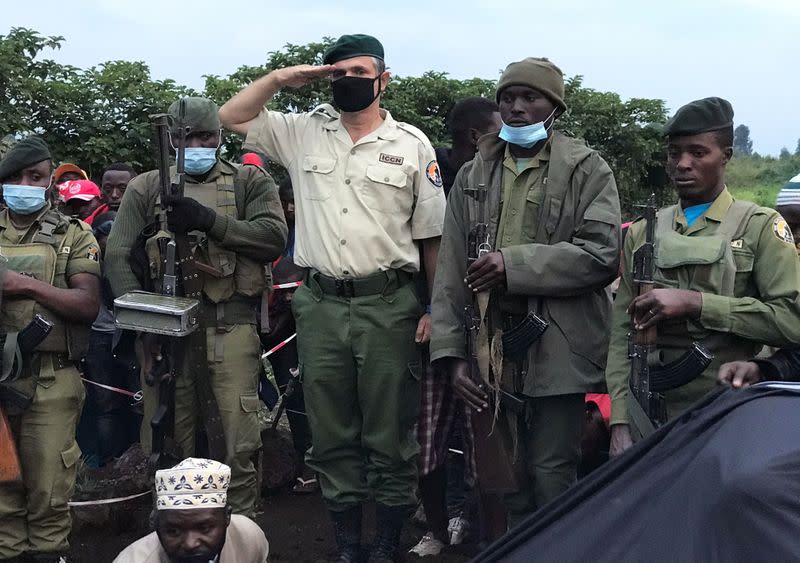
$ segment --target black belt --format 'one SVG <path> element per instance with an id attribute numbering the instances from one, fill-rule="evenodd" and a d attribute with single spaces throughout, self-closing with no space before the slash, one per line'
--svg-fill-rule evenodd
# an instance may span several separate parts
<path id="1" fill-rule="evenodd" d="M 395 290 L 411 282 L 414 274 L 401 270 L 387 270 L 362 278 L 335 278 L 311 269 L 307 275 L 307 280 L 313 280 L 324 294 L 346 298 L 361 297 L 382 294 L 393 282 Z"/>
<path id="2" fill-rule="evenodd" d="M 201 321 L 204 325 L 209 327 L 216 326 L 222 326 L 256 324 L 257 316 L 256 312 L 258 304 L 254 301 L 235 299 L 234 300 L 216 304 L 206 301 L 202 304 Z"/>

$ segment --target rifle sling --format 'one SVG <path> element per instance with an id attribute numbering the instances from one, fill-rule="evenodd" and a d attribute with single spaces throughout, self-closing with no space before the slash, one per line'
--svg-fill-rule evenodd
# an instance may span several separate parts
<path id="1" fill-rule="evenodd" d="M 226 458 L 227 449 L 220 411 L 211 385 L 207 352 L 206 333 L 205 326 L 201 325 L 198 329 L 186 337 L 185 345 L 188 353 L 184 355 L 189 365 L 189 369 L 195 374 L 196 390 L 201 414 L 207 437 L 210 458 L 221 461 Z M 181 280 L 185 296 L 197 299 L 200 303 L 201 311 L 203 306 L 202 292 L 203 284 L 203 277 L 197 270 L 188 235 L 175 235 L 177 255 L 179 259 Z"/>
<path id="2" fill-rule="evenodd" d="M 630 415 L 632 424 L 634 428 L 642 437 L 646 437 L 655 432 L 656 428 L 652 421 L 645 412 L 643 408 L 635 397 L 632 389 L 629 389 L 628 400 L 628 411 Z"/>

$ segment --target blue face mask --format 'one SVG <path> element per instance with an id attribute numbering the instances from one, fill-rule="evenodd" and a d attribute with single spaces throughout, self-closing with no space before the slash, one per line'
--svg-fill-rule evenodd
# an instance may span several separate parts
<path id="1" fill-rule="evenodd" d="M 199 175 L 204 174 L 210 170 L 216 162 L 216 154 L 217 148 L 191 147 L 185 148 L 185 172 L 191 175 Z"/>
<path id="2" fill-rule="evenodd" d="M 46 203 L 46 188 L 35 186 L 21 185 L 3 184 L 3 199 L 10 210 L 20 215 L 28 215 L 36 212 L 42 209 Z"/>
<path id="3" fill-rule="evenodd" d="M 556 108 L 553 111 L 544 121 L 521 127 L 513 127 L 503 123 L 501 130 L 498 135 L 501 139 L 524 148 L 531 148 L 538 142 L 547 139 L 549 129 L 552 128 L 553 122 L 548 128 L 543 124 L 555 114 Z"/>

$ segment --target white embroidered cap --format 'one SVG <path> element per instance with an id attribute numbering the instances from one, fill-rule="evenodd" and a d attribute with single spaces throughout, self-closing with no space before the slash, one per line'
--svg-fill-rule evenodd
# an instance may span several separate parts
<path id="1" fill-rule="evenodd" d="M 188 509 L 226 507 L 227 502 L 227 492 L 230 482 L 231 471 L 228 466 L 212 460 L 197 458 L 188 458 L 172 468 L 156 471 L 155 482 L 158 510 L 179 509 Z"/>

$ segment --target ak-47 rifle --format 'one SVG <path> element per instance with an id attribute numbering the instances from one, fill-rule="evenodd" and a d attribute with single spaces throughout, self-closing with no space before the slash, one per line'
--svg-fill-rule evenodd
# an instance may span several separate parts
<path id="1" fill-rule="evenodd" d="M 53 324 L 38 313 L 31 322 L 17 334 L 7 334 L 3 339 L 3 344 L 0 348 L 2 352 L 2 368 L 0 376 L 0 384 L 10 382 L 20 375 L 22 368 L 22 364 L 34 348 L 44 340 L 53 328 Z M 0 483 L 21 480 L 21 468 L 15 442 L 7 415 L 0 405 Z M 12 387 L 0 385 L 0 395 L 25 409 L 30 404 L 31 399 L 19 393 Z"/>
<path id="2" fill-rule="evenodd" d="M 501 431 L 494 432 L 496 410 L 492 405 L 500 397 L 490 397 L 490 406 L 479 412 L 473 411 L 472 416 L 473 432 L 475 440 L 475 458 L 478 481 L 478 486 L 482 493 L 507 493 L 516 490 L 517 486 L 513 465 L 512 455 L 506 446 Z M 481 314 L 476 297 L 472 296 L 464 310 L 465 344 L 470 378 L 479 384 L 489 395 L 479 368 L 476 343 L 481 324 Z M 488 240 L 487 225 L 479 222 L 470 231 L 467 250 L 467 260 L 469 265 L 491 250 Z M 506 393 L 510 399 L 514 396 Z"/>
<path id="3" fill-rule="evenodd" d="M 514 412 L 522 405 L 517 397 L 501 390 L 493 397 L 485 382 L 480 370 L 476 343 L 482 320 L 478 297 L 469 290 L 464 313 L 465 342 L 469 376 L 489 395 L 488 407 L 479 412 L 472 410 L 471 420 L 473 428 L 474 448 L 479 506 L 479 536 L 481 541 L 493 542 L 507 531 L 507 510 L 503 501 L 503 495 L 517 490 L 518 486 L 514 466 L 513 454 L 504 434 L 499 428 L 495 429 L 497 401 Z M 467 266 L 473 264 L 478 258 L 491 250 L 487 224 L 479 222 L 470 231 L 467 247 Z"/>
<path id="4" fill-rule="evenodd" d="M 629 335 L 629 357 L 631 361 L 631 368 L 630 384 L 634 399 L 655 429 L 665 423 L 667 418 L 665 397 L 651 389 L 650 362 L 657 356 L 657 327 L 653 325 L 643 330 L 635 329 L 635 314 L 631 312 L 631 331 Z M 646 241 L 633 253 L 633 270 L 634 298 L 654 290 L 656 215 L 655 195 L 651 194 L 648 204 L 644 208 L 643 217 L 646 223 Z"/>
<path id="5" fill-rule="evenodd" d="M 661 362 L 661 355 L 656 346 L 658 328 L 654 325 L 644 330 L 636 330 L 632 313 L 631 323 L 632 327 L 629 337 L 629 357 L 631 361 L 631 372 L 630 383 L 634 398 L 640 409 L 634 405 L 633 415 L 643 427 L 639 430 L 650 431 L 649 424 L 655 429 L 667 422 L 666 402 L 664 392 L 684 385 L 699 376 L 713 361 L 714 355 L 699 342 L 693 342 L 690 348 L 679 358 L 667 364 Z M 651 194 L 648 204 L 643 207 L 646 224 L 646 242 L 633 254 L 633 272 L 634 296 L 645 294 L 654 288 L 653 276 L 655 269 L 655 235 L 657 223 L 655 199 L 655 195 Z M 642 420 L 641 413 L 649 420 Z"/>

